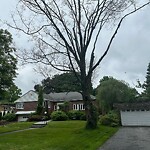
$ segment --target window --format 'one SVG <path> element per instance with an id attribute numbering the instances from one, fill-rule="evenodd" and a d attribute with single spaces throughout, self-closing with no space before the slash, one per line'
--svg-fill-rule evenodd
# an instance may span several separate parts
<path id="1" fill-rule="evenodd" d="M 49 100 L 48 102 L 48 108 L 50 108 L 51 107 L 50 102 Z"/>
<path id="2" fill-rule="evenodd" d="M 60 109 L 60 105 L 63 105 L 65 103 L 58 103 L 54 106 L 54 110 L 59 110 Z"/>
<path id="3" fill-rule="evenodd" d="M 73 110 L 77 110 L 77 104 L 73 104 Z"/>
<path id="4" fill-rule="evenodd" d="M 84 104 L 73 104 L 73 110 L 85 110 Z"/>
<path id="5" fill-rule="evenodd" d="M 54 105 L 54 110 L 57 110 L 57 105 Z"/>
<path id="6" fill-rule="evenodd" d="M 17 103 L 16 105 L 16 109 L 23 109 L 24 107 L 23 103 L 19 102 L 21 103 Z"/>
<path id="7" fill-rule="evenodd" d="M 27 118 L 28 120 L 29 116 L 23 116 L 23 118 Z"/>
<path id="8" fill-rule="evenodd" d="M 50 107 L 50 101 L 44 101 L 43 105 L 45 109 L 46 107 L 47 104 L 49 109 Z"/>

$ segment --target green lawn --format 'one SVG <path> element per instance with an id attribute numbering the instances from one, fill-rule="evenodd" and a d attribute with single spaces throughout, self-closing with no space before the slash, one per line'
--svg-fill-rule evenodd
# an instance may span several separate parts
<path id="1" fill-rule="evenodd" d="M 12 123 L 2 126 L 0 126 L 0 135 L 2 133 L 14 131 L 19 130 L 26 129 L 30 127 L 32 127 L 30 126 L 34 123 L 32 122 L 20 122 L 16 123 Z"/>
<path id="2" fill-rule="evenodd" d="M 116 128 L 100 126 L 98 127 L 100 128 L 93 130 L 86 130 L 84 129 L 85 123 L 84 121 L 64 121 L 60 122 L 49 122 L 49 123 L 46 127 L 38 129 L 29 130 L 21 132 L 11 134 L 7 135 L 0 135 L 0 147 L 1 149 L 14 150 L 95 150 L 101 145 L 111 136 L 119 129 Z"/>

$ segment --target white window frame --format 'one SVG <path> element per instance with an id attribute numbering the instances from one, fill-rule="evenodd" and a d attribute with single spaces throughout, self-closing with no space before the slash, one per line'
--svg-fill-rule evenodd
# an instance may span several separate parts
<path id="1" fill-rule="evenodd" d="M 16 109 L 24 109 L 24 103 L 23 102 L 20 102 L 16 103 Z"/>
<path id="2" fill-rule="evenodd" d="M 84 104 L 82 103 L 77 104 L 79 103 L 75 104 L 73 104 L 73 110 L 85 110 Z"/>
<path id="3" fill-rule="evenodd" d="M 76 104 L 73 104 L 73 110 L 76 110 Z"/>

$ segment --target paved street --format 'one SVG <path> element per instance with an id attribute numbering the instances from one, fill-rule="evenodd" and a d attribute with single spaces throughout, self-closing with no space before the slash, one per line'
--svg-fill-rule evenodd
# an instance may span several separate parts
<path id="1" fill-rule="evenodd" d="M 150 127 L 121 127 L 118 132 L 111 138 L 105 143 L 104 144 L 99 150 L 150 150 Z"/>

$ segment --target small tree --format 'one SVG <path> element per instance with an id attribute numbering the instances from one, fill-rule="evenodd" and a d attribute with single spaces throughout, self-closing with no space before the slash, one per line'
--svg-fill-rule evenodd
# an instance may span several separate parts
<path id="1" fill-rule="evenodd" d="M 39 116 L 40 115 L 43 113 L 43 100 L 44 102 L 43 95 L 43 91 L 42 86 L 39 87 L 38 96 L 38 103 L 36 112 Z"/>
<path id="2" fill-rule="evenodd" d="M 113 110 L 113 105 L 114 103 L 123 102 L 135 102 L 137 97 L 138 93 L 136 90 L 136 89 L 129 87 L 129 85 L 123 81 L 122 81 L 115 79 L 112 77 L 105 76 L 101 81 L 100 79 L 100 84 L 97 89 L 97 99 L 99 103 L 100 107 L 101 110 L 103 114 L 109 112 L 111 110 Z"/>
<path id="3" fill-rule="evenodd" d="M 150 62 L 148 65 L 147 71 L 146 80 L 143 85 L 144 91 L 143 95 L 145 98 L 150 100 Z"/>
<path id="4" fill-rule="evenodd" d="M 17 60 L 14 54 L 16 51 L 16 50 L 13 46 L 13 39 L 11 34 L 6 30 L 0 29 L 0 100 L 4 100 L 8 99 L 9 100 L 14 100 L 13 97 L 14 96 L 16 96 L 17 95 L 13 93 L 15 92 L 16 92 L 16 89 L 17 89 L 18 90 L 17 86 L 14 83 L 14 78 L 16 78 L 17 72 L 16 73 L 17 67 Z M 14 87 L 16 88 L 14 91 L 12 94 L 12 87 Z M 18 93 L 17 96 L 19 96 Z"/>
<path id="5" fill-rule="evenodd" d="M 59 105 L 59 110 L 64 111 L 66 114 L 69 110 L 69 102 L 65 101 L 64 103 Z"/>

